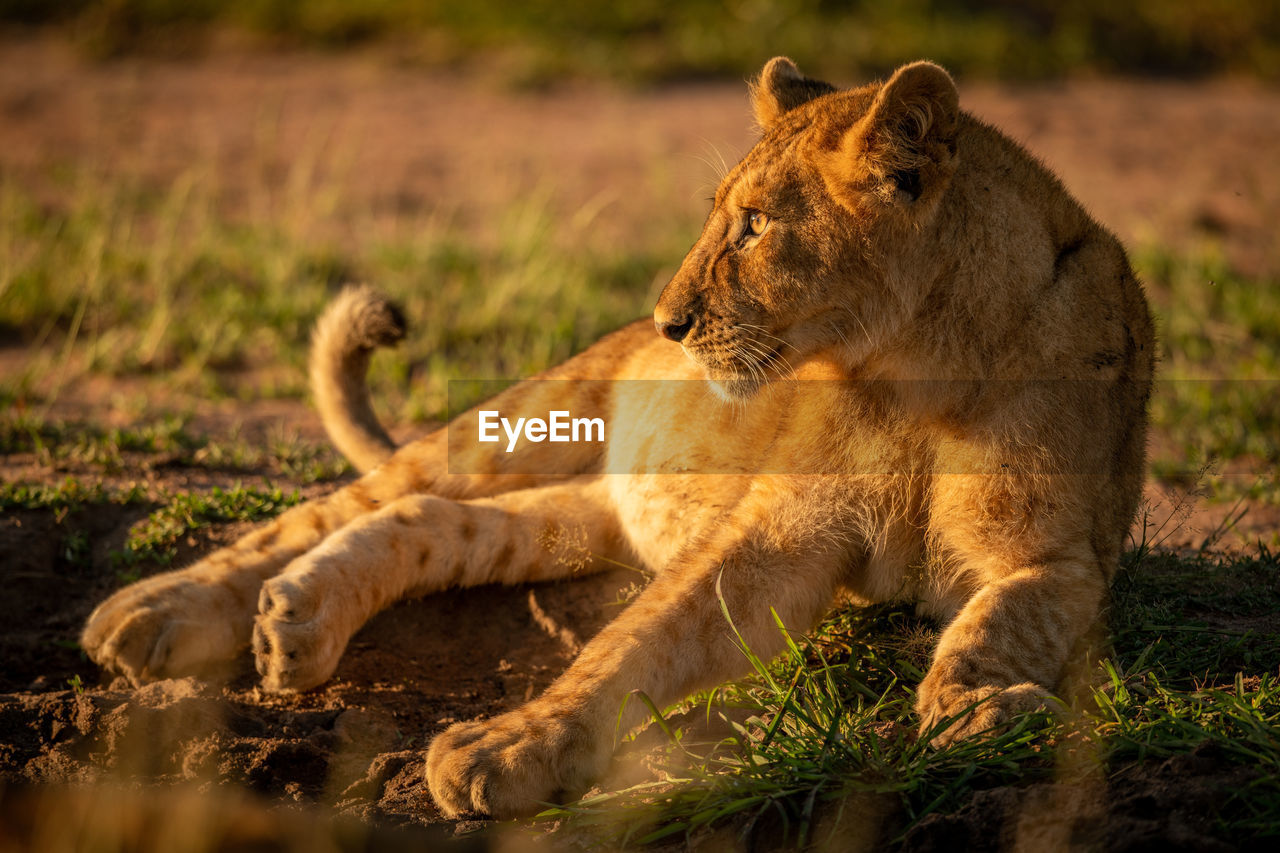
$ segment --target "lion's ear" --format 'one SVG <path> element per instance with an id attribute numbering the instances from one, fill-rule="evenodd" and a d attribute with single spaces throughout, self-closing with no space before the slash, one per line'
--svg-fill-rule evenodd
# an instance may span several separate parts
<path id="1" fill-rule="evenodd" d="M 845 140 L 845 154 L 855 157 L 878 184 L 875 188 L 879 195 L 904 201 L 913 201 L 941 186 L 953 171 L 960 114 L 958 94 L 953 80 L 945 70 L 933 63 L 922 61 L 903 66 L 882 86 L 868 112 L 848 133 Z"/>
<path id="2" fill-rule="evenodd" d="M 835 87 L 827 83 L 804 77 L 794 63 L 788 58 L 779 56 L 772 59 L 766 64 L 758 78 L 749 87 L 755 117 L 761 129 L 765 132 L 785 113 L 819 96 L 835 91 Z"/>

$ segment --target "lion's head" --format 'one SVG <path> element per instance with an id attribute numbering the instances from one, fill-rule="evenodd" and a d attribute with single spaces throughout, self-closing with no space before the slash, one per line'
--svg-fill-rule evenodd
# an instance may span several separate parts
<path id="1" fill-rule="evenodd" d="M 752 88 L 753 106 L 763 137 L 721 183 L 702 234 L 659 299 L 653 315 L 660 334 L 681 345 L 728 397 L 745 397 L 802 360 L 829 350 L 849 364 L 865 358 L 915 310 L 923 291 L 920 266 L 932 221 L 956 169 L 956 140 L 960 117 L 955 83 L 943 69 L 924 61 L 902 67 L 887 82 L 846 91 L 803 77 L 790 59 L 771 59 Z"/>

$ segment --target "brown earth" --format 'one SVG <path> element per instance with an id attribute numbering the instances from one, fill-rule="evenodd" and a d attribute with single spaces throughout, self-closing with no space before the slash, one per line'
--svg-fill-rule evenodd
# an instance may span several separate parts
<path id="1" fill-rule="evenodd" d="M 23 510 L 0 517 L 0 783 L 0 850 L 84 847 L 86 837 L 140 839 L 131 849 L 159 849 L 177 833 L 201 833 L 212 850 L 273 839 L 264 849 L 382 848 L 450 835 L 425 793 L 420 749 L 447 722 L 505 711 L 541 690 L 610 614 L 627 573 L 573 583 L 456 592 L 398 606 L 374 619 L 355 639 L 333 681 L 302 696 L 278 697 L 259 692 L 246 660 L 226 683 L 183 678 L 135 690 L 88 665 L 73 643 L 88 611 L 120 582 L 111 555 L 149 506 L 89 508 L 65 515 Z M 0 41 L 0 177 L 55 200 L 66 191 L 55 176 L 68 165 L 163 185 L 192 170 L 214 170 L 230 215 L 283 187 L 297 157 L 314 159 L 314 181 L 375 216 L 364 227 L 382 227 L 407 212 L 439 210 L 482 235 L 513 195 L 537 189 L 568 216 L 596 210 L 587 240 L 619 240 L 670 209 L 702 206 L 719 151 L 730 161 L 750 142 L 742 85 L 699 85 L 633 93 L 582 85 L 538 93 L 513 94 L 470 80 L 390 66 L 375 56 L 219 54 L 184 63 L 137 59 L 90 67 L 57 41 Z M 1130 242 L 1152 239 L 1175 247 L 1212 240 L 1245 272 L 1280 273 L 1280 248 L 1274 239 L 1280 201 L 1280 93 L 1241 81 L 1192 84 L 1087 80 L 1030 89 L 962 84 L 964 103 L 1038 152 L 1092 210 Z M 1240 781 L 1209 757 L 1199 763 L 1154 768 L 1120 782 L 1103 808 L 1099 791 L 1080 793 L 1080 815 L 1114 817 L 1074 846 L 1134 848 L 1163 841 L 1204 850 L 1221 847 L 1176 795 L 1180 787 L 1210 798 Z M 1009 837 L 1015 816 L 1062 795 L 1042 787 L 978 795 L 961 813 L 924 822 L 906 840 L 912 850 Z M 224 403 L 199 405 L 194 427 L 218 435 L 237 427 L 250 437 L 283 422 L 310 438 L 321 432 L 301 403 Z M 253 472 L 220 472 L 134 455 L 111 480 L 183 491 L 253 479 Z M 119 383 L 95 378 L 62 393 L 54 413 L 106 423 L 126 416 L 110 404 Z M 0 477 L 52 483 L 75 471 L 26 454 L 0 459 Z M 247 528 L 232 525 L 205 529 L 182 542 L 180 562 L 231 541 Z M 1181 526 L 1170 546 L 1215 530 L 1225 509 L 1208 509 Z M 1280 528 L 1274 513 L 1258 507 L 1246 535 Z M 285 809 L 296 804 L 321 809 L 321 824 Z M 21 364 L 21 349 L 0 352 L 0 366 Z M 403 827 L 434 827 L 427 836 L 397 836 Z M 333 225 L 359 237 L 339 209 Z M 45 785 L 71 786 L 52 799 Z"/>
<path id="2" fill-rule="evenodd" d="M 153 506 L 94 506 L 59 515 L 46 511 L 9 511 L 0 520 L 0 579 L 6 592 L 0 602 L 0 660 L 0 814 L 29 795 L 29 785 L 111 786 L 122 802 L 140 802 L 136 791 L 166 788 L 178 814 L 187 814 L 190 796 L 222 815 L 255 807 L 235 797 L 245 790 L 279 804 L 322 805 L 328 813 L 382 828 L 436 824 L 442 821 L 425 791 L 421 750 L 433 734 L 452 721 L 496 714 L 519 705 L 547 686 L 580 647 L 616 610 L 620 591 L 636 579 L 624 570 L 576 582 L 458 591 L 396 606 L 374 618 L 354 639 L 333 679 L 321 689 L 293 697 L 262 693 L 248 658 L 215 678 L 166 680 L 137 689 L 96 669 L 73 644 L 92 607 L 122 583 L 110 552 L 120 550 L 129 531 Z M 128 454 L 123 469 L 106 480 L 110 485 L 144 484 L 153 490 L 198 491 L 255 479 L 253 472 L 153 467 L 143 454 Z M 177 565 L 245 534 L 249 523 L 205 527 L 179 543 Z M 7 458 L 15 478 L 30 481 L 40 466 L 28 453 Z M 46 482 L 101 472 L 61 465 L 43 470 Z M 81 535 L 91 544 L 87 555 L 76 556 L 68 544 Z M 305 498 L 332 490 L 330 485 L 300 487 Z M 109 818 L 88 805 L 85 820 L 100 822 Z M 146 565 L 144 576 L 163 569 Z"/>

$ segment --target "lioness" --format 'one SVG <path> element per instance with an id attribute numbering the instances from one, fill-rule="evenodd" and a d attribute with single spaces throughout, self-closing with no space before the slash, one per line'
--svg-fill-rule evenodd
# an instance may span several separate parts
<path id="1" fill-rule="evenodd" d="M 1097 617 L 1140 493 L 1154 335 L 1144 296 L 1116 239 L 1091 219 L 1046 169 L 1001 133 L 961 111 L 950 75 L 928 61 L 906 65 L 885 82 L 845 91 L 802 76 L 790 59 L 770 60 L 751 90 L 762 138 L 720 184 L 704 230 L 647 320 L 627 326 L 540 378 L 514 386 L 480 408 L 489 413 L 569 412 L 609 423 L 606 441 L 481 443 L 482 417 L 475 409 L 426 439 L 395 451 L 369 410 L 362 377 L 371 347 L 400 334 L 399 317 L 370 290 L 347 291 L 320 321 L 313 348 L 313 384 L 329 432 L 365 475 L 324 499 L 303 505 L 189 568 L 154 577 L 117 592 L 91 614 L 82 641 L 94 660 L 138 682 L 196 672 L 251 645 L 267 690 L 304 690 L 329 678 L 350 637 L 370 616 L 398 599 L 455 586 L 551 579 L 621 561 L 650 567 L 657 577 L 541 697 L 497 718 L 454 725 L 434 739 L 427 758 L 429 787 L 444 814 L 524 815 L 557 795 L 581 790 L 605 769 L 624 696 L 639 689 L 660 704 L 741 673 L 746 665 L 721 606 L 746 644 L 765 657 L 783 644 L 771 610 L 791 629 L 806 630 L 843 594 L 862 601 L 909 600 L 947 624 L 917 697 L 922 730 L 943 741 L 983 732 L 1012 713 L 1040 705 L 1058 683 L 1072 648 Z M 641 721 L 641 703 L 631 702 L 622 725 Z M 583 558 L 565 558 L 566 539 Z"/>

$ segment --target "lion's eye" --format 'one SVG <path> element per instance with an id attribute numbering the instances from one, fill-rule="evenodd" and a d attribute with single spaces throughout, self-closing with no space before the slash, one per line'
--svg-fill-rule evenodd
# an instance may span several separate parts
<path id="1" fill-rule="evenodd" d="M 764 232 L 769 222 L 769 218 L 765 213 L 758 211 L 752 211 L 749 215 L 747 224 L 749 232 L 753 235 L 758 236 Z"/>

